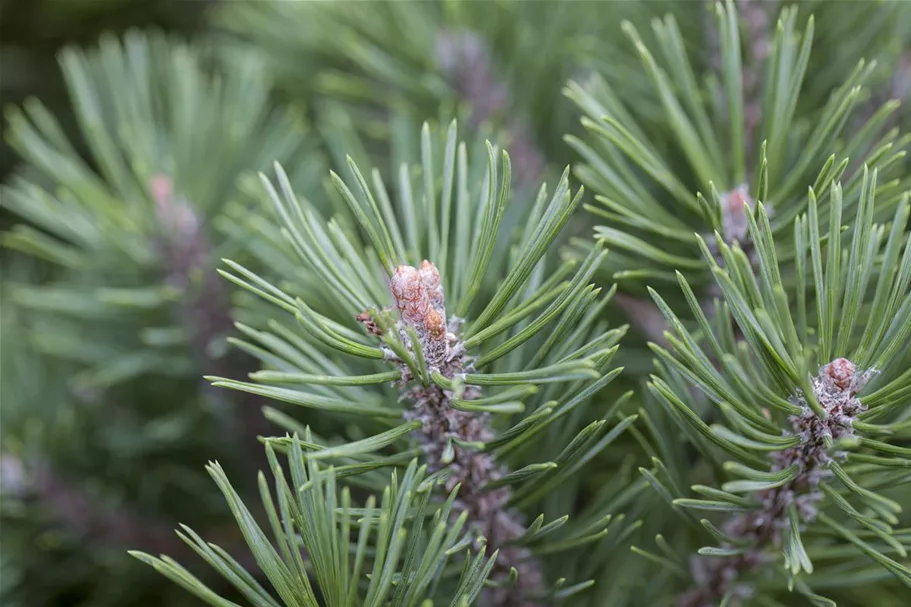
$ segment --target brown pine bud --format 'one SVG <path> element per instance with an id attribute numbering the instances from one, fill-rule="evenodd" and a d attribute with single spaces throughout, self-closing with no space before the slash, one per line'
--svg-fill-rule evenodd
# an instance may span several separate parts
<path id="1" fill-rule="evenodd" d="M 442 315 L 436 310 L 432 309 L 427 314 L 424 320 L 424 327 L 428 336 L 434 340 L 441 340 L 445 337 L 446 331 L 446 327 L 445 320 Z"/>

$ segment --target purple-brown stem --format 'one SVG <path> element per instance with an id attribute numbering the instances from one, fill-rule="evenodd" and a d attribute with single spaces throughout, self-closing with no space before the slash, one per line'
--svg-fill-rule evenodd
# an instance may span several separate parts
<path id="1" fill-rule="evenodd" d="M 750 166 L 753 161 L 752 155 L 757 151 L 755 138 L 756 130 L 762 119 L 763 83 L 766 61 L 770 53 L 772 44 L 772 22 L 770 13 L 776 4 L 767 0 L 737 0 L 740 17 L 746 26 L 747 53 L 743 66 L 742 82 L 744 103 L 744 144 Z"/>
<path id="2" fill-rule="evenodd" d="M 636 297 L 623 293 L 617 293 L 614 297 L 614 302 L 627 316 L 631 323 L 635 327 L 651 342 L 666 348 L 669 344 L 664 334 L 667 329 L 667 324 L 663 315 L 656 305 L 650 300 Z"/>
<path id="3" fill-rule="evenodd" d="M 854 123 L 854 130 L 861 128 L 868 120 L 890 100 L 905 100 L 911 96 L 911 52 L 904 52 L 899 58 L 891 77 L 879 88 L 873 90 L 870 98 L 864 105 L 862 110 L 853 117 Z M 856 174 L 864 165 L 869 155 L 879 143 L 875 138 L 868 144 L 864 150 L 853 158 L 845 174 L 851 175 Z M 902 115 L 900 111 L 893 111 L 883 125 L 876 134 L 881 136 L 890 130 L 901 126 Z"/>

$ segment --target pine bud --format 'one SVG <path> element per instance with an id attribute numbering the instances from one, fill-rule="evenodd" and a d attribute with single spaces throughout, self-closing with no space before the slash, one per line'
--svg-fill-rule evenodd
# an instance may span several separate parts
<path id="1" fill-rule="evenodd" d="M 440 275 L 436 265 L 425 259 L 421 264 L 420 271 L 423 286 L 429 298 L 431 304 L 436 311 L 443 315 L 445 307 Z"/>
<path id="2" fill-rule="evenodd" d="M 425 318 L 425 330 L 430 338 L 437 341 L 444 339 L 446 334 L 446 327 L 445 320 L 441 313 L 434 309 L 432 309 L 427 314 Z"/>
<path id="3" fill-rule="evenodd" d="M 850 361 L 844 358 L 838 358 L 824 366 L 824 373 L 827 380 L 841 391 L 849 391 L 854 383 L 856 371 L 856 366 Z"/>
<path id="4" fill-rule="evenodd" d="M 400 313 L 403 321 L 419 330 L 424 327 L 424 320 L 428 312 L 432 309 L 432 305 L 423 285 L 422 275 L 416 268 L 405 265 L 400 265 L 396 269 L 391 279 L 391 290 L 396 306 Z"/>
<path id="5" fill-rule="evenodd" d="M 377 337 L 382 337 L 383 333 L 382 329 L 377 324 L 370 312 L 366 311 L 354 317 L 358 322 L 362 324 L 367 332 Z"/>
<path id="6" fill-rule="evenodd" d="M 174 194 L 174 183 L 167 175 L 155 175 L 150 181 L 149 190 L 155 204 L 156 217 L 167 232 L 167 237 L 183 245 L 186 240 L 195 238 L 200 230 L 199 219 L 190 206 Z"/>
<path id="7" fill-rule="evenodd" d="M 422 337 L 426 337 L 434 341 L 444 340 L 446 333 L 445 309 L 444 298 L 439 271 L 431 261 L 423 260 L 419 269 L 405 265 L 398 266 L 391 279 L 391 289 L 394 300 L 404 322 L 414 327 Z"/>
<path id="8" fill-rule="evenodd" d="M 733 190 L 724 194 L 721 201 L 722 207 L 722 231 L 725 242 L 730 243 L 737 241 L 744 245 L 748 232 L 747 208 L 752 209 L 755 203 L 750 196 L 746 185 L 741 185 Z"/>

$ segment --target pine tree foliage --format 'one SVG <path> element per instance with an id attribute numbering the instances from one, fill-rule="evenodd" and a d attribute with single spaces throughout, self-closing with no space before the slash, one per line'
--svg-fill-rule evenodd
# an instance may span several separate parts
<path id="1" fill-rule="evenodd" d="M 390 131 L 389 113 L 402 113 L 414 119 L 459 117 L 463 127 L 492 129 L 491 138 L 511 151 L 517 189 L 527 186 L 535 189 L 550 164 L 562 165 L 568 156 L 560 137 L 575 126 L 576 116 L 555 85 L 579 74 L 593 58 L 613 57 L 622 52 L 614 43 L 613 25 L 624 18 L 640 22 L 673 6 L 673 2 L 625 2 L 577 3 L 504 1 L 493 3 L 430 1 L 417 3 L 397 2 L 355 2 L 327 3 L 271 1 L 230 3 L 216 13 L 216 20 L 230 41 L 266 54 L 281 89 L 292 101 L 304 99 L 315 112 L 318 125 L 338 119 L 339 114 L 349 115 L 367 141 L 388 139 Z M 600 19 L 591 19 L 594 10 Z"/>
<path id="2" fill-rule="evenodd" d="M 588 283 L 606 253 L 598 251 L 580 264 L 552 260 L 548 249 L 582 197 L 570 191 L 566 172 L 551 195 L 542 185 L 525 225 L 508 234 L 500 226 L 510 199 L 510 161 L 488 144 L 485 179 L 469 185 L 470 163 L 453 121 L 442 136 L 434 137 L 428 124 L 422 129 L 421 164 L 401 169 L 399 186 L 391 198 L 378 171 L 372 171 L 369 183 L 354 163 L 352 186 L 333 173 L 340 202 L 358 219 L 359 231 L 347 233 L 295 195 L 282 168 L 277 166 L 277 186 L 263 178 L 288 240 L 299 255 L 300 264 L 322 282 L 323 290 L 292 296 L 230 260 L 224 276 L 275 304 L 281 315 L 264 330 L 239 326 L 245 338 L 236 344 L 259 357 L 266 367 L 245 382 L 230 378 L 210 377 L 214 384 L 337 415 L 360 416 L 358 431 L 367 436 L 308 440 L 298 455 L 306 461 L 328 461 L 355 485 L 379 493 L 388 477 L 385 468 L 397 467 L 417 455 L 448 491 L 460 487 L 451 510 L 463 517 L 476 545 L 499 551 L 490 583 L 497 604 L 534 605 L 548 597 L 567 596 L 590 585 L 546 574 L 551 556 L 599 540 L 615 526 L 607 508 L 590 510 L 574 521 L 566 516 L 573 510 L 572 488 L 577 473 L 636 419 L 617 414 L 627 395 L 595 407 L 588 401 L 619 374 L 610 364 L 623 329 L 609 330 L 597 316 L 610 299 Z M 301 425 L 275 412 L 266 414 L 299 436 Z M 297 444 L 293 438 L 269 438 L 265 443 L 276 448 Z M 430 584 L 430 579 L 414 578 L 410 584 Z M 526 523 L 522 512 L 541 516 Z M 333 586 L 322 593 L 345 594 Z"/>
<path id="3" fill-rule="evenodd" d="M 194 239 L 197 232 L 210 232 L 227 202 L 238 199 L 237 178 L 240 173 L 301 152 L 303 139 L 290 114 L 274 112 L 268 103 L 269 83 L 261 77 L 261 65 L 252 56 L 241 57 L 226 78 L 208 75 L 202 52 L 159 36 L 133 34 L 121 41 L 107 37 L 92 54 L 69 48 L 60 58 L 92 162 L 83 160 L 39 101 L 12 110 L 9 117 L 11 141 L 31 169 L 3 190 L 4 206 L 26 220 L 3 238 L 5 244 L 55 263 L 71 273 L 46 287 L 21 287 L 15 299 L 22 304 L 54 315 L 53 330 L 36 336 L 45 351 L 83 363 L 87 371 L 76 380 L 82 389 L 102 388 L 149 371 L 167 375 L 194 373 L 200 367 L 187 360 L 189 328 L 172 319 L 176 299 L 191 298 L 208 287 L 197 266 L 206 266 L 210 252 Z M 83 335 L 111 335 L 113 343 L 96 340 L 86 349 Z M 236 251 L 238 243 L 209 243 L 223 254 Z M 100 323 L 110 331 L 93 330 Z"/>
<path id="4" fill-rule="evenodd" d="M 647 47 L 638 29 L 628 22 L 622 28 L 639 54 L 642 69 L 652 84 L 651 98 L 663 109 L 661 115 L 643 114 L 640 107 L 651 107 L 636 96 L 624 95 L 625 82 L 609 70 L 583 83 L 572 82 L 565 91 L 584 113 L 583 123 L 589 136 L 567 138 L 583 159 L 577 174 L 595 193 L 598 204 L 587 208 L 607 224 L 596 228 L 596 236 L 618 251 L 608 269 L 622 286 L 647 281 L 673 283 L 678 269 L 698 286 L 711 281 L 711 275 L 700 256 L 696 234 L 702 234 L 716 253 L 719 245 L 711 238 L 716 230 L 727 244 L 737 239 L 746 247 L 747 225 L 743 211 L 763 199 L 776 234 L 788 234 L 793 219 L 806 209 L 805 189 L 811 184 L 819 194 L 820 212 L 827 212 L 829 184 L 839 180 L 852 201 L 861 183 L 863 162 L 880 171 L 880 208 L 888 215 L 908 184 L 902 161 L 909 138 L 885 127 L 899 102 L 891 99 L 851 133 L 846 130 L 850 119 L 864 100 L 876 66 L 857 55 L 827 54 L 819 59 L 812 53 L 816 26 L 812 15 L 799 30 L 798 5 L 783 8 L 774 28 L 770 14 L 764 28 L 751 32 L 741 25 L 751 11 L 768 11 L 766 3 L 747 3 L 742 16 L 733 2 L 714 4 L 714 27 L 718 40 L 718 57 L 711 62 L 689 57 L 681 28 L 672 14 L 651 24 L 655 43 Z M 803 104 L 805 84 L 816 75 L 807 68 L 821 61 L 843 76 L 830 94 L 809 90 L 808 95 L 817 103 Z"/>
<path id="5" fill-rule="evenodd" d="M 769 596 L 795 589 L 820 606 L 836 604 L 822 595 L 873 582 L 905 597 L 911 587 L 911 571 L 907 564 L 908 537 L 902 505 L 906 498 L 911 454 L 907 447 L 911 309 L 911 248 L 907 232 L 909 207 L 907 193 L 888 223 L 875 223 L 877 174 L 864 169 L 853 222 L 844 221 L 845 195 L 839 182 L 831 185 L 829 220 L 822 223 L 816 192 L 810 188 L 806 210 L 793 221 L 794 263 L 784 262 L 764 204 L 747 214 L 751 240 L 757 243 L 755 271 L 740 246 L 722 246 L 723 262 L 717 262 L 705 241 L 698 243 L 723 295 L 709 317 L 702 310 L 689 282 L 680 272 L 677 277 L 696 323 L 686 324 L 656 292 L 651 293 L 668 322 L 670 348 L 652 346 L 659 359 L 648 387 L 666 417 L 665 425 L 656 427 L 656 457 L 665 473 L 648 474 L 651 483 L 708 543 L 693 560 L 675 563 L 691 587 L 677 602 L 682 605 L 737 604 L 747 596 Z M 669 432 L 682 432 L 705 460 L 704 470 L 689 472 Z M 702 399 L 710 410 L 697 415 Z"/>
<path id="6" fill-rule="evenodd" d="M 698 2 L 265 2 L 213 5 L 203 45 L 138 32 L 60 55 L 78 131 L 36 101 L 9 110 L 7 132 L 24 165 L 0 192 L 17 225 L 5 234 L 0 319 L 4 391 L 0 459 L 0 601 L 5 605 L 427 606 L 671 606 L 906 605 L 911 594 L 910 521 L 911 207 L 907 98 L 911 10 L 899 2 L 848 3 L 733 0 Z M 570 187 L 569 161 L 585 190 Z"/>
<path id="7" fill-rule="evenodd" d="M 251 55 L 236 58 L 229 73 L 220 76 L 212 48 L 195 47 L 163 35 L 132 32 L 122 39 L 104 38 L 96 50 L 66 49 L 60 60 L 81 131 L 69 138 L 55 117 L 36 100 L 8 111 L 8 140 L 23 158 L 24 168 L 2 188 L 2 206 L 19 220 L 2 240 L 19 260 L 3 274 L 3 553 L 15 564 L 16 576 L 5 576 L 2 602 L 19 600 L 28 605 L 84 600 L 94 605 L 120 604 L 124 596 L 150 596 L 177 606 L 184 594 L 161 595 L 162 587 L 121 557 L 126 549 L 170 550 L 181 546 L 172 532 L 176 516 L 210 530 L 230 521 L 217 493 L 186 462 L 217 456 L 231 469 L 246 468 L 243 444 L 262 454 L 253 436 L 260 417 L 254 406 L 218 397 L 199 376 L 247 366 L 225 354 L 224 336 L 232 329 L 229 294 L 213 270 L 221 254 L 240 255 L 246 246 L 218 226 L 234 223 L 252 199 L 241 190 L 241 173 L 309 151 L 306 133 L 292 113 L 274 111 L 261 62 Z M 217 531 L 223 542 L 236 543 L 235 531 Z M 320 169 L 311 147 L 309 168 Z"/>

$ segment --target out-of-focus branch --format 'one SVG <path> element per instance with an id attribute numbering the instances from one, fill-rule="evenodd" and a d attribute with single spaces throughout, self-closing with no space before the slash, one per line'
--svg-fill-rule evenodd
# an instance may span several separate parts
<path id="1" fill-rule="evenodd" d="M 3 454 L 0 469 L 0 486 L 7 496 L 34 501 L 39 509 L 52 520 L 55 525 L 62 527 L 76 536 L 87 540 L 125 549 L 136 546 L 159 552 L 170 552 L 180 549 L 182 543 L 175 534 L 172 527 L 164 524 L 143 513 L 136 512 L 125 505 L 113 508 L 90 496 L 83 487 L 57 475 L 52 467 L 45 462 L 28 466 L 11 454 Z"/>
<path id="2" fill-rule="evenodd" d="M 11 453 L 0 453 L 0 491 L 6 499 L 15 499 L 30 503 L 57 528 L 64 530 L 76 539 L 101 545 L 114 550 L 139 549 L 158 554 L 165 553 L 174 556 L 191 556 L 192 550 L 177 536 L 173 524 L 168 523 L 147 512 L 142 512 L 123 504 L 114 506 L 91 494 L 84 485 L 61 476 L 46 462 L 28 463 Z M 249 556 L 249 551 L 237 527 L 232 524 L 222 528 L 209 530 L 207 539 L 231 553 L 251 571 L 255 571 L 256 564 Z"/>
<path id="3" fill-rule="evenodd" d="M 911 51 L 907 51 L 902 56 L 891 80 L 891 97 L 897 99 L 908 99 L 911 94 Z"/>
<path id="4" fill-rule="evenodd" d="M 160 246 L 167 273 L 167 281 L 183 294 L 175 310 L 178 321 L 188 334 L 191 354 L 199 369 L 199 374 L 229 377 L 242 375 L 248 367 L 235 351 L 225 355 L 213 352 L 213 347 L 233 330 L 229 299 L 221 279 L 214 270 L 216 261 L 213 257 L 211 245 L 201 225 L 200 219 L 190 205 L 175 194 L 172 180 L 163 174 L 152 178 L 150 186 L 157 217 L 163 231 Z M 229 440 L 238 441 L 250 451 L 250 462 L 263 463 L 263 452 L 255 436 L 268 433 L 268 424 L 261 414 L 256 397 L 244 394 L 217 390 L 201 380 L 201 389 L 215 404 L 227 406 L 228 434 Z"/>
<path id="5" fill-rule="evenodd" d="M 614 302 L 626 315 L 633 326 L 637 328 L 649 341 L 666 348 L 670 345 L 664 335 L 667 328 L 667 324 L 661 312 L 653 302 L 622 293 L 617 293 L 614 297 Z"/>
<path id="6" fill-rule="evenodd" d="M 890 100 L 905 100 L 911 97 L 911 51 L 906 51 L 898 60 L 891 77 L 879 87 L 873 90 L 869 99 L 864 105 L 863 109 L 854 116 L 857 129 L 865 123 Z M 852 174 L 861 169 L 868 154 L 872 152 L 876 145 L 875 140 L 864 151 L 853 159 L 847 172 Z M 883 125 L 878 133 L 880 135 L 900 126 L 901 116 L 900 111 L 893 111 Z"/>
<path id="7" fill-rule="evenodd" d="M 745 51 L 742 57 L 742 92 L 744 103 L 744 150 L 749 167 L 755 162 L 754 154 L 759 151 L 756 140 L 756 131 L 762 120 L 763 87 L 766 61 L 770 53 L 774 32 L 773 11 L 777 10 L 778 3 L 770 0 L 737 0 L 738 12 L 745 29 L 742 34 L 745 45 Z M 704 23 L 705 49 L 705 63 L 708 70 L 717 74 L 722 70 L 720 37 L 714 11 L 706 10 Z M 706 0 L 707 8 L 711 8 L 721 0 Z"/>
<path id="8" fill-rule="evenodd" d="M 543 172 L 546 164 L 545 156 L 535 143 L 535 139 L 527 120 L 521 113 L 516 111 L 516 101 L 510 93 L 508 84 L 498 77 L 486 43 L 477 33 L 466 30 L 443 30 L 438 33 L 436 51 L 438 64 L 460 96 L 471 105 L 472 113 L 470 120 L 473 127 L 495 118 L 505 121 L 509 138 L 508 145 L 514 171 L 520 183 L 524 185 L 536 184 Z"/>
<path id="9" fill-rule="evenodd" d="M 746 27 L 747 53 L 744 58 L 742 79 L 744 104 L 744 143 L 748 162 L 753 163 L 757 149 L 755 137 L 757 128 L 762 120 L 763 84 L 765 65 L 771 49 L 773 34 L 773 25 L 770 12 L 776 8 L 776 2 L 756 0 L 738 0 L 739 13 Z"/>

